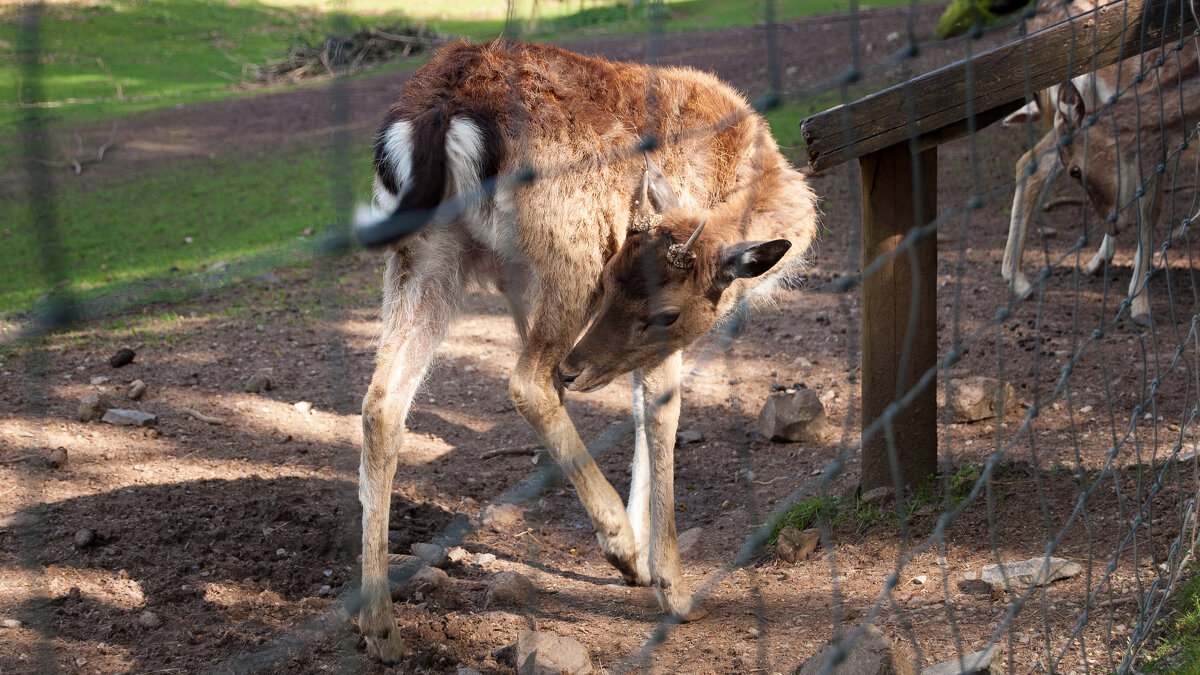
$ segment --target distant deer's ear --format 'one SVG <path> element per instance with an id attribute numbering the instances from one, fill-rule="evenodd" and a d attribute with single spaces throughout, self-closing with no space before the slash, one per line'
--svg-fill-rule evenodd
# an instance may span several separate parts
<path id="1" fill-rule="evenodd" d="M 718 283 L 725 287 L 735 279 L 756 277 L 765 273 L 782 259 L 793 244 L 785 238 L 776 240 L 743 242 L 726 247 L 723 252 L 721 267 L 718 277 Z"/>
<path id="2" fill-rule="evenodd" d="M 644 154 L 646 166 L 643 184 L 643 195 L 648 198 L 642 202 L 644 206 L 650 206 L 660 214 L 679 207 L 679 201 L 675 191 L 667 177 L 663 174 L 646 153 Z"/>
<path id="3" fill-rule="evenodd" d="M 1037 100 L 1037 98 L 1007 116 L 1001 122 L 1002 126 L 1008 127 L 1037 122 L 1042 119 L 1042 112 Z"/>
<path id="4" fill-rule="evenodd" d="M 1056 112 L 1060 120 L 1065 123 L 1066 128 L 1072 130 L 1078 128 L 1086 112 L 1082 96 L 1072 83 L 1067 83 L 1059 88 L 1056 104 Z"/>

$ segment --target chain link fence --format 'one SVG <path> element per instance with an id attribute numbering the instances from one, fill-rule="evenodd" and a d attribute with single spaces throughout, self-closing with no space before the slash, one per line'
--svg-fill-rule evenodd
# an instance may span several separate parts
<path id="1" fill-rule="evenodd" d="M 1002 672 L 1141 672 L 1192 561 L 1196 535 L 1198 302 L 1189 233 L 1200 170 L 1193 148 L 1200 112 L 1189 88 L 1200 81 L 1191 4 L 1169 2 L 1161 16 L 1186 26 L 1181 40 L 1149 43 L 1122 63 L 1111 91 L 1079 94 L 1081 113 L 1062 85 L 1040 110 L 1048 127 L 984 128 L 984 110 L 968 111 L 960 139 L 941 147 L 934 218 L 921 218 L 878 259 L 864 260 L 861 227 L 869 188 L 852 165 L 809 172 L 826 211 L 816 261 L 771 317 L 771 332 L 755 332 L 755 313 L 740 312 L 699 345 L 684 389 L 719 388 L 726 404 L 710 457 L 681 444 L 680 465 L 730 455 L 735 479 L 699 471 L 739 503 L 735 534 L 715 535 L 719 515 L 706 520 L 701 536 L 721 541 L 704 562 L 683 560 L 697 602 L 712 613 L 699 623 L 610 617 L 578 637 L 607 672 L 857 672 L 866 657 L 966 668 L 981 659 Z M 425 228 L 440 228 L 502 191 L 571 174 L 577 163 L 522 167 L 429 209 L 399 212 L 367 230 L 351 229 L 353 198 L 346 78 L 336 77 L 322 92 L 330 112 L 329 173 L 338 219 L 319 235 L 184 281 L 144 281 L 79 302 L 58 281 L 70 275 L 55 221 L 56 199 L 41 108 L 25 107 L 21 130 L 32 231 L 49 293 L 9 345 L 22 350 L 25 389 L 19 417 L 48 425 L 57 417 L 50 372 L 58 336 L 149 305 L 210 295 L 263 272 L 310 260 L 327 322 L 347 321 L 350 313 L 332 289 L 346 253 L 362 246 L 384 248 Z M 773 1 L 761 4 L 763 23 L 740 36 L 761 51 L 753 108 L 764 113 L 819 101 L 848 103 L 870 92 L 1010 39 L 1063 10 L 1056 0 L 1041 1 L 1011 22 L 949 42 L 923 41 L 928 5 L 872 13 L 851 1 L 844 16 L 778 21 Z M 879 417 L 862 414 L 863 335 L 873 319 L 857 295 L 863 283 L 897 260 L 911 261 L 913 288 L 936 286 L 936 361 L 897 388 Z M 6 521 L 2 542 L 30 598 L 15 615 L 33 635 L 16 670 L 53 673 L 62 668 L 62 623 L 88 620 L 59 612 L 45 557 L 57 506 L 41 498 L 50 471 L 33 455 L 5 456 L 21 506 Z M 338 597 L 275 622 L 255 640 L 197 635 L 217 673 L 294 670 L 297 656 L 331 643 L 328 659 L 303 662 L 303 668 L 357 670 L 363 654 L 351 623 L 361 604 L 356 585 L 347 582 Z M 747 380 L 748 340 L 774 358 L 780 333 L 794 332 L 801 358 L 777 366 L 778 397 L 838 380 L 818 396 L 837 431 L 818 442 L 772 444 L 754 421 L 767 384 Z M 1030 200 L 1038 273 L 1029 288 L 1012 291 L 997 272 L 1002 226 L 1024 207 L 1011 201 L 1019 187 Z M 934 477 L 912 483 L 901 478 L 907 452 L 897 420 L 918 398 L 939 391 Z M 524 504 L 537 524 L 523 535 L 555 537 L 556 521 L 544 501 L 565 486 L 559 469 L 542 462 L 525 479 L 487 497 L 491 504 Z M 806 76 L 795 31 L 837 24 L 850 36 L 840 74 L 815 80 Z M 406 633 L 412 655 L 400 670 L 450 672 L 460 665 L 506 672 L 518 666 L 510 649 L 458 659 L 441 657 L 437 637 Z M 331 408 L 352 416 L 363 392 L 352 373 L 356 353 L 333 331 L 321 338 Z M 397 593 L 400 624 L 464 619 L 477 630 L 495 619 L 484 600 L 449 609 L 413 592 Z M 23 7 L 17 48 L 27 100 L 39 101 L 41 4 Z M 666 50 L 671 6 L 649 4 L 645 62 L 686 62 L 689 54 Z M 328 493 L 346 535 L 338 554 L 355 570 L 359 512 L 352 484 Z M 574 603 L 580 617 L 599 612 L 584 591 L 559 592 L 555 608 L 513 608 L 528 629 L 540 629 Z M 444 549 L 481 547 L 479 521 L 459 513 L 427 542 Z M 858 491 L 865 442 L 885 438 L 887 488 Z M 1015 172 L 1007 159 L 1016 147 L 1037 149 L 1034 166 L 1063 165 L 1064 179 L 1026 190 L 1033 169 Z M 898 372 L 909 372 L 921 308 L 916 301 L 904 305 Z M 625 420 L 588 445 L 594 458 L 624 450 L 634 426 Z M 649 138 L 578 163 L 616 162 L 683 138 Z M 791 564 L 781 551 L 796 530 L 818 541 L 813 557 Z M 931 147 L 912 107 L 905 144 L 918 165 Z M 816 369 L 813 325 L 845 327 L 819 357 L 838 366 Z M 1102 49 L 1080 22 L 1072 60 L 1084 64 Z M 559 556 L 519 558 L 552 580 L 566 574 Z M 1125 226 L 1110 244 L 1091 277 L 1086 258 L 1114 223 Z M 427 568 L 410 558 L 389 570 L 397 590 Z M 461 638 L 468 649 L 509 645 L 516 637 L 506 629 L 484 640 Z M 919 268 L 916 249 L 935 241 L 939 255 L 934 269 Z M 969 102 L 991 86 L 966 67 Z M 481 586 L 491 577 L 462 565 L 447 570 Z M 1127 1 L 1112 6 L 1134 21 L 1148 3 Z M 738 120 L 725 119 L 686 135 L 703 139 Z M 924 194 L 923 171 L 896 191 Z M 528 19 L 509 5 L 509 35 Z M 889 22 L 882 42 L 868 24 L 882 16 Z M 605 588 L 606 580 L 586 577 L 584 587 Z M 1011 66 L 1032 78 L 1029 59 Z M 765 465 L 780 476 L 760 481 Z M 1131 251 L 1142 241 L 1144 263 Z"/>

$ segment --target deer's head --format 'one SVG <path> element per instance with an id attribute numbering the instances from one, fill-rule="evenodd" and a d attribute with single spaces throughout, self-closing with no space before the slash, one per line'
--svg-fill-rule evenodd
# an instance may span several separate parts
<path id="1" fill-rule="evenodd" d="M 1137 191 L 1142 183 L 1136 136 L 1122 139 L 1120 121 L 1124 108 L 1115 108 L 1094 117 L 1094 124 L 1084 124 L 1087 115 L 1083 97 L 1073 84 L 1068 83 L 1059 88 L 1056 100 L 1054 127 L 1058 139 L 1059 157 L 1063 166 L 1071 178 L 1081 183 L 1088 195 L 1098 217 L 1103 220 L 1108 234 L 1115 234 L 1128 227 L 1136 228 L 1140 209 L 1128 208 L 1137 197 Z"/>
<path id="2" fill-rule="evenodd" d="M 602 271 L 602 296 L 592 325 L 558 367 L 564 383 L 574 391 L 598 390 L 620 375 L 656 364 L 675 351 L 684 348 L 709 330 L 736 306 L 737 287 L 752 283 L 781 260 L 793 244 L 787 239 L 723 243 L 717 233 L 725 230 L 719 213 L 695 214 L 681 209 L 672 186 L 647 157 L 647 169 L 633 222 L 645 224 L 643 229 L 632 231 Z"/>

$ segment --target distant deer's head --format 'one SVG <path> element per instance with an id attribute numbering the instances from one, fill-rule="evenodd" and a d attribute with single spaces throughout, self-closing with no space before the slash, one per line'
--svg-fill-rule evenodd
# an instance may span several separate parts
<path id="1" fill-rule="evenodd" d="M 1138 133 L 1122 133 L 1122 129 L 1129 126 L 1123 116 L 1130 113 L 1130 106 L 1116 106 L 1097 115 L 1093 124 L 1085 126 L 1086 110 L 1083 97 L 1072 83 L 1059 87 L 1056 103 L 1054 127 L 1058 139 L 1059 157 L 1068 174 L 1084 187 L 1098 217 L 1103 220 L 1108 234 L 1115 234 L 1129 227 L 1136 229 L 1140 218 L 1150 218 L 1155 206 L 1154 192 L 1148 185 L 1144 197 L 1139 200 L 1137 192 L 1143 181 Z M 1132 207 L 1137 199 L 1137 208 Z"/>
<path id="2" fill-rule="evenodd" d="M 740 280 L 760 277 L 782 259 L 792 245 L 788 239 L 724 243 L 718 234 L 727 230 L 717 214 L 692 214 L 680 208 L 674 189 L 648 158 L 641 197 L 634 209 L 632 231 L 602 271 L 602 298 L 591 326 L 559 366 L 563 382 L 574 391 L 594 391 L 620 375 L 657 364 L 673 352 L 689 345 L 711 328 L 733 308 L 727 292 Z"/>

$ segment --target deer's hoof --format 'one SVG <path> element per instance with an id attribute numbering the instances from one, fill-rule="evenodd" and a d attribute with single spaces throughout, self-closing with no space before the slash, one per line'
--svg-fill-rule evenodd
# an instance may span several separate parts
<path id="1" fill-rule="evenodd" d="M 386 665 L 395 665 L 400 662 L 403 655 L 403 641 L 394 625 L 391 628 L 373 636 L 364 631 L 364 636 L 366 640 L 368 655 Z"/>
<path id="2" fill-rule="evenodd" d="M 687 613 L 682 615 L 676 614 L 672 614 L 673 618 L 681 623 L 690 623 L 700 621 L 708 616 L 708 611 L 698 605 L 694 605 Z"/>
<path id="3" fill-rule="evenodd" d="M 1140 327 L 1149 327 L 1151 323 L 1150 315 L 1147 313 L 1140 313 L 1132 315 L 1131 319 L 1134 324 Z"/>

